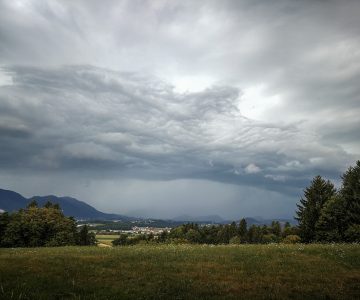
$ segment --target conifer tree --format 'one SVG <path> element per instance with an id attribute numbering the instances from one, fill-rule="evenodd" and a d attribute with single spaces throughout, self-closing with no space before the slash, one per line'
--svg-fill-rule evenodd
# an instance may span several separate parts
<path id="1" fill-rule="evenodd" d="M 300 204 L 297 204 L 298 209 L 296 212 L 297 216 L 296 218 L 299 222 L 299 230 L 300 236 L 303 242 L 310 242 L 315 240 L 316 234 L 316 230 L 315 226 L 319 219 L 322 209 L 324 205 L 329 199 L 335 195 L 336 191 L 333 184 L 329 181 L 324 180 L 321 176 L 316 176 L 312 181 L 309 187 L 306 188 L 304 192 L 304 197 L 300 199 Z"/>
<path id="2" fill-rule="evenodd" d="M 247 241 L 247 223 L 245 219 L 244 218 L 240 220 L 238 231 L 238 234 L 240 238 L 240 241 L 243 243 Z"/>
<path id="3" fill-rule="evenodd" d="M 360 225 L 360 161 L 357 161 L 355 166 L 350 168 L 344 173 L 342 177 L 343 181 L 342 187 L 340 193 L 344 200 L 347 209 L 349 226 L 356 225 Z"/>

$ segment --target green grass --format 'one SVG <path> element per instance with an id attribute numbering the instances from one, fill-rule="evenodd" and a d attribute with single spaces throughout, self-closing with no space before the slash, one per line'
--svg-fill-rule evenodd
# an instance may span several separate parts
<path id="1" fill-rule="evenodd" d="M 73 247 L 22 249 L 0 249 L 0 299 L 186 299 L 360 299 L 360 245 L 274 245 L 263 245 L 212 246 L 192 245 L 143 245 L 105 248 L 93 247 Z"/>

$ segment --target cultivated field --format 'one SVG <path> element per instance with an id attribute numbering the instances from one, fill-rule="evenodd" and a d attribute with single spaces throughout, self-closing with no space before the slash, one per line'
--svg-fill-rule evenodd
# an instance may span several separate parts
<path id="1" fill-rule="evenodd" d="M 112 246 L 112 241 L 118 238 L 120 236 L 118 235 L 98 235 L 97 233 L 96 238 L 100 246 L 103 245 Z"/>
<path id="2" fill-rule="evenodd" d="M 199 245 L 144 245 L 102 248 L 96 247 L 74 247 L 22 249 L 0 249 L 0 299 L 360 299 L 360 245 L 295 245 L 273 244 L 271 245 L 205 246 Z"/>

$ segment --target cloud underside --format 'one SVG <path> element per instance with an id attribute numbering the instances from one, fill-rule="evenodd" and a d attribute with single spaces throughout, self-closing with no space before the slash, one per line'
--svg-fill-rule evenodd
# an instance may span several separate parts
<path id="1" fill-rule="evenodd" d="M 252 120 L 243 116 L 238 108 L 242 100 L 241 90 L 228 86 L 215 86 L 196 93 L 176 93 L 171 85 L 156 78 L 134 73 L 123 73 L 90 66 L 71 66 L 51 68 L 8 66 L 5 70 L 12 79 L 12 84 L 0 86 L 0 163 L 2 168 L 41 171 L 79 171 L 90 174 L 100 172 L 105 176 L 121 176 L 137 178 L 162 179 L 197 178 L 237 184 L 260 186 L 284 191 L 290 188 L 298 188 L 316 172 L 332 175 L 354 158 L 338 145 L 323 143 L 315 131 L 302 129 L 301 124 L 280 124 Z"/>
<path id="2" fill-rule="evenodd" d="M 110 0 L 105 2 L 82 0 L 74 1 L 16 0 L 0 2 L 0 180 L 3 186 L 31 196 L 36 193 L 71 195 L 90 202 L 100 209 L 121 211 L 143 209 L 154 215 L 163 208 L 162 217 L 190 212 L 197 205 L 196 214 L 220 212 L 231 217 L 233 212 L 242 211 L 248 215 L 278 213 L 292 215 L 296 201 L 313 176 L 320 174 L 337 182 L 344 170 L 360 158 L 360 17 L 360 0 L 337 1 L 235 0 L 182 1 Z"/>

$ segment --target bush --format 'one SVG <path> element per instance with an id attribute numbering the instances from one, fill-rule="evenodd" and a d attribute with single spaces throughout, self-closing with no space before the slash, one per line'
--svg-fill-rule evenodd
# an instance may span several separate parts
<path id="1" fill-rule="evenodd" d="M 266 234 L 264 235 L 263 235 L 262 239 L 263 243 L 277 243 L 279 241 L 279 237 L 277 235 L 273 234 Z"/>
<path id="2" fill-rule="evenodd" d="M 285 237 L 282 241 L 284 243 L 289 244 L 293 244 L 300 243 L 301 241 L 301 240 L 300 236 L 296 235 L 289 235 Z"/>

